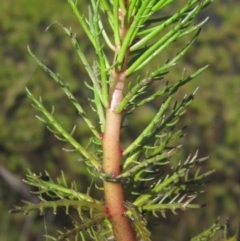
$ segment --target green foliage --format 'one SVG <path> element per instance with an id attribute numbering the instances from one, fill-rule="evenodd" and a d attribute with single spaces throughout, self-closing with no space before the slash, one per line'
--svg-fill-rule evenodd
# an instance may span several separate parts
<path id="1" fill-rule="evenodd" d="M 150 166 L 154 163 L 154 158 L 152 159 L 151 160 L 152 154 L 155 158 L 154 153 L 159 153 L 164 154 L 165 149 L 163 148 L 167 147 L 168 150 L 170 145 L 171 145 L 172 141 L 176 140 L 181 136 L 184 134 L 180 131 L 180 133 L 179 134 L 177 130 L 175 134 L 174 132 L 174 128 L 173 131 L 170 126 L 167 133 L 162 132 L 159 136 L 155 136 L 155 142 L 157 146 L 157 144 L 161 147 L 152 149 L 150 147 L 150 143 L 148 143 L 148 139 L 152 140 L 150 136 L 144 136 L 144 133 L 141 138 L 141 134 L 140 136 L 140 142 L 137 142 L 136 145 L 143 145 L 144 142 L 144 149 L 146 149 L 146 151 L 141 149 L 141 153 L 137 151 L 137 150 L 142 148 L 135 146 L 131 144 L 130 146 L 134 149 L 129 149 L 131 150 L 126 152 L 126 158 L 124 159 L 124 163 L 125 167 L 127 170 L 121 174 L 123 176 L 119 177 L 115 177 L 111 180 L 117 182 L 121 182 L 126 186 L 127 190 L 130 189 L 130 184 L 125 182 L 129 182 L 129 177 L 134 174 L 138 173 L 138 175 L 136 179 L 139 183 L 140 188 L 144 187 L 140 184 L 143 183 L 144 178 L 148 179 L 155 178 L 156 172 L 157 174 L 156 167 L 157 166 Z M 152 100 L 150 99 L 155 100 L 156 98 L 161 96 L 160 92 L 161 93 L 164 93 L 162 101 L 166 95 L 168 95 L 171 91 L 167 89 L 167 84 L 165 88 L 166 89 L 166 93 L 165 94 L 164 90 L 159 91 L 159 93 L 160 94 L 155 93 L 150 95 L 146 97 L 145 93 L 142 92 L 145 91 L 149 91 L 149 86 L 148 82 L 149 80 L 149 75 L 142 80 L 141 82 L 141 77 L 138 78 L 134 76 L 132 78 L 137 80 L 136 83 L 132 83 L 129 87 L 129 91 L 125 96 L 124 103 L 122 100 L 122 106 L 118 107 L 120 109 L 126 109 L 124 110 L 128 112 L 125 114 L 129 114 L 137 110 L 137 107 L 143 107 L 145 103 L 149 102 Z M 103 97 L 101 100 L 101 95 L 97 95 L 100 93 L 99 88 L 95 88 L 98 84 L 98 79 L 95 83 L 94 87 L 90 87 L 91 89 L 95 91 L 93 99 L 93 104 L 96 103 L 100 103 L 100 101 L 103 105 L 96 104 L 96 108 L 100 108 L 102 109 L 97 109 L 98 119 L 97 121 L 95 121 L 95 120 L 91 118 L 92 122 L 95 122 L 92 126 L 96 126 L 97 122 L 100 122 L 100 125 L 98 126 L 98 130 L 97 132 L 99 133 L 104 131 L 104 109 L 100 106 L 105 106 L 106 104 L 106 99 L 104 103 Z M 58 118 L 55 118 L 61 120 L 62 124 L 57 126 L 61 126 L 68 127 L 64 129 L 71 129 L 72 124 L 76 124 L 71 122 L 74 122 L 72 121 L 68 124 L 67 120 L 68 113 L 72 113 L 74 113 L 74 111 L 68 111 L 70 110 L 69 106 L 68 108 L 63 108 L 65 117 L 59 116 L 59 110 L 58 113 Z M 141 220 L 142 216 L 138 214 L 139 210 L 131 208 L 131 205 L 126 205 L 131 212 L 128 214 L 129 218 L 134 217 L 135 217 L 135 220 Z M 92 61 L 94 63 L 89 65 L 91 70 L 94 74 L 95 78 L 100 75 L 99 71 L 100 61 L 99 63 Z M 160 157 L 156 154 L 157 158 L 160 158 L 158 161 L 158 168 L 161 167 L 162 161 L 161 163 L 161 158 L 162 158 L 166 158 L 164 160 L 166 163 L 165 167 L 169 161 L 170 160 L 174 161 L 171 155 L 170 151 L 166 151 L 165 154 L 166 155 L 170 152 L 170 156 L 168 157 L 164 156 Z M 94 149 L 98 149 L 100 145 L 101 147 L 101 142 L 99 142 L 99 136 L 100 138 L 99 134 L 95 140 L 98 140 L 94 142 L 91 141 L 96 137 L 91 137 L 90 144 L 91 142 L 90 147 L 94 146 L 96 143 L 96 146 L 92 148 Z M 102 173 L 96 172 L 96 170 L 93 170 L 94 175 L 100 177 L 105 180 L 108 180 L 112 177 L 109 177 Z M 198 66 L 196 67 L 201 67 L 205 65 L 206 61 L 201 62 L 200 60 L 199 61 L 196 65 Z M 111 49 L 112 44 L 111 43 L 112 39 L 108 41 L 107 42 L 106 35 L 102 37 L 104 37 L 106 41 L 106 42 Z M 34 93 L 37 93 L 38 96 L 40 92 L 35 90 L 36 83 L 35 82 L 32 86 L 28 86 L 32 89 L 35 88 Z M 168 210 L 175 210 L 174 208 L 170 208 L 171 205 L 167 206 L 169 201 L 168 198 L 164 204 L 168 207 Z M 135 159 L 136 161 L 136 166 L 134 160 L 130 158 L 132 153 L 135 153 L 136 157 Z M 44 100 L 47 105 L 52 102 L 47 99 L 49 98 L 44 96 Z M 101 160 L 101 151 L 99 156 L 95 155 L 93 156 L 95 157 L 92 158 Z M 138 193 L 134 194 L 131 201 L 135 200 L 135 197 L 137 197 L 141 194 Z M 145 172 L 144 165 L 146 165 L 149 167 L 148 171 L 149 173 Z M 198 59 L 206 58 L 204 57 L 209 55 L 206 53 L 200 52 L 204 55 L 205 56 L 201 57 Z M 143 227 L 139 229 L 139 233 L 142 229 L 142 233 L 147 233 L 144 229 Z M 172 120 L 175 125 L 174 121 L 180 116 L 174 116 Z M 153 132 L 154 128 L 154 124 L 153 121 L 151 127 L 149 127 Z M 60 100 L 62 97 L 62 95 L 58 95 L 56 100 Z M 83 155 L 83 161 L 88 161 L 87 157 Z M 82 119 L 86 116 L 80 111 L 79 111 L 81 115 Z M 139 225 L 135 227 L 136 229 L 140 226 L 141 222 L 140 221 L 136 223 Z M 70 85 L 71 89 L 75 89 L 76 85 Z M 157 76 L 157 77 L 161 78 L 161 70 Z M 179 145 L 176 145 L 173 149 L 173 154 L 177 148 L 175 148 Z M 63 69 L 64 63 L 62 67 L 60 67 L 61 71 L 61 76 L 62 74 Z M 224 155 L 231 156 L 231 155 L 223 151 Z M 152 181 L 148 180 L 147 182 L 150 183 L 154 183 L 154 179 Z M 140 50 L 139 52 L 134 53 L 135 57 L 140 51 L 140 54 L 142 54 Z M 55 95 L 55 91 L 56 90 L 52 91 L 51 95 Z M 98 47 L 98 52 L 100 53 L 101 52 L 101 48 Z M 169 61 L 173 63 L 177 61 L 175 60 L 171 60 Z M 106 76 L 104 73 L 100 73 L 103 77 Z M 89 150 L 90 155 L 91 154 L 95 154 L 96 153 L 92 153 L 93 152 Z M 137 192 L 138 190 L 139 189 L 135 188 L 134 192 Z M 140 36 L 144 36 L 144 32 L 142 32 Z M 67 87 L 62 85 L 61 87 L 64 87 L 67 91 Z M 79 223 L 75 225 L 78 227 L 81 225 Z M 151 197 L 152 197 L 157 194 L 153 193 Z M 107 14 L 111 14 L 108 10 L 107 12 L 106 10 Z M 41 78 L 37 77 L 37 79 L 41 79 L 43 75 L 41 75 Z M 86 106 L 86 104 L 82 104 L 82 102 L 81 101 L 82 106 Z M 25 116 L 23 112 L 20 116 Z M 92 129 L 90 127 L 90 133 L 92 133 Z M 76 141 L 80 139 L 76 137 L 75 137 Z M 146 161 L 144 162 L 141 166 L 142 160 Z M 76 38 L 80 39 L 79 34 Z M 50 57 L 49 62 L 50 63 L 52 57 Z M 108 85 L 108 79 L 105 84 Z M 136 90 L 135 94 L 134 91 L 135 87 L 137 89 Z M 100 115 L 100 110 L 102 110 L 102 114 Z M 48 122 L 47 125 L 51 124 L 53 123 Z M 109 68 L 113 67 L 108 65 L 108 69 Z M 94 10 L 93 8 L 92 12 L 96 11 L 96 9 Z M 48 53 L 47 56 L 51 56 L 51 52 L 50 55 Z M 136 96 L 136 92 L 140 95 Z M 126 99 L 127 95 L 130 99 Z M 71 101 L 73 102 L 75 101 L 70 98 Z M 204 107 L 200 106 L 199 109 L 203 108 Z M 75 133 L 75 136 L 77 135 L 79 138 L 79 135 Z M 73 147 L 77 149 L 77 145 Z M 128 146 L 124 151 L 128 150 Z M 163 206 L 161 210 L 165 210 Z M 145 190 L 149 187 L 145 187 L 144 191 Z M 140 99 L 142 95 L 142 97 L 144 96 L 144 98 Z M 65 171 L 66 176 L 68 172 Z M 63 29 L 67 29 L 64 26 Z M 133 59 L 132 61 L 134 61 L 134 57 L 133 55 Z M 61 64 L 65 62 L 63 60 Z M 169 65 L 169 67 L 174 67 L 170 65 Z M 147 93 L 151 93 L 151 91 L 149 92 L 145 92 Z M 55 134 L 59 135 L 59 132 Z M 38 145 L 38 141 L 36 145 L 37 147 Z M 77 143 L 78 146 L 81 143 Z M 133 169 L 135 165 L 136 169 Z M 176 168 L 172 170 L 177 170 L 177 168 Z M 59 203 L 61 203 L 61 200 L 59 200 Z M 153 29 L 149 31 L 150 33 Z M 71 40 L 75 38 L 76 37 L 72 38 L 71 39 Z M 69 77 L 65 78 L 63 79 L 69 79 L 67 78 Z M 129 81 L 129 85 L 130 83 L 132 81 Z M 136 86 L 139 84 L 138 88 Z M 55 69 L 55 66 L 52 68 Z M 172 107 L 169 104 L 170 108 Z M 101 120 L 100 121 L 100 116 L 101 116 Z M 181 208 L 181 205 L 178 206 Z M 115 7 L 115 11 L 116 13 L 116 9 Z M 129 20 L 130 16 L 128 16 Z M 179 55 L 180 59 L 181 55 Z M 88 82 L 88 86 L 90 86 Z M 153 85 L 153 87 L 155 86 L 157 85 Z M 167 112 L 167 114 L 169 113 L 171 112 Z M 20 118 L 18 117 L 18 119 L 22 119 Z M 231 140 L 234 138 L 230 138 Z M 197 147 L 198 149 L 198 145 L 196 145 Z M 22 149 L 24 148 L 20 148 L 18 149 Z M 87 150 L 90 148 L 86 148 Z M 158 205 L 160 206 L 160 202 Z M 39 133 L 40 131 L 36 132 Z M 160 143 L 163 145 L 158 144 Z M 183 201 L 182 206 L 184 203 Z M 94 20 L 91 21 L 94 22 Z M 117 36 L 116 39 L 118 39 Z M 75 47 L 77 47 L 76 44 Z M 144 49 L 141 50 L 144 51 Z M 194 103 L 193 106 L 195 106 Z M 88 112 L 88 110 L 85 111 Z M 67 113 L 65 111 L 69 112 Z M 14 130 L 13 133 L 15 133 Z M 171 206 L 174 207 L 174 205 Z M 51 30 L 53 29 L 52 27 Z M 98 38 L 93 38 L 96 39 Z M 129 63 L 132 64 L 131 62 Z M 61 114 L 61 109 L 60 112 Z M 201 112 L 203 111 L 202 109 Z M 142 158 L 141 160 L 139 159 Z"/>
<path id="2" fill-rule="evenodd" d="M 227 232 L 227 223 L 221 225 L 219 224 L 219 220 L 217 220 L 212 226 L 198 235 L 192 238 L 191 237 L 191 241 L 203 241 L 207 240 L 212 241 L 218 240 L 229 241 L 235 241 L 239 240 L 239 232 L 232 237 L 228 237 Z M 222 230 L 222 232 L 220 232 L 220 235 L 219 235 L 219 231 L 220 231 Z"/>
<path id="3" fill-rule="evenodd" d="M 164 19 L 149 18 L 172 2 L 164 1 L 158 3 L 153 1 L 138 2 L 132 1 L 130 5 L 113 1 L 113 10 L 110 15 L 110 4 L 104 1 L 97 3 L 92 0 L 92 11 L 89 15 L 89 20 L 85 21 L 78 11 L 77 4 L 69 0 L 71 6 L 85 32 L 96 50 L 97 57 L 92 68 L 70 29 L 60 25 L 72 41 L 74 47 L 92 82 L 92 86 L 87 85 L 93 92 L 95 108 L 99 118 L 100 128 L 104 132 L 106 125 L 103 108 L 110 108 L 112 112 L 119 113 L 125 110 L 127 114 L 134 112 L 135 108 L 145 104 L 150 101 L 162 96 L 166 98 L 153 119 L 138 137 L 123 152 L 123 169 L 121 174 L 117 176 L 107 173 L 101 173 L 101 160 L 97 160 L 79 143 L 73 138 L 74 128 L 69 135 L 53 115 L 54 107 L 50 113 L 43 105 L 40 97 L 39 101 L 27 88 L 28 97 L 34 102 L 33 106 L 43 114 L 47 119 L 38 118 L 49 125 L 49 129 L 57 138 L 70 144 L 84 157 L 95 176 L 102 178 L 104 182 L 111 182 L 122 183 L 125 190 L 132 190 L 127 194 L 128 200 L 132 200 L 133 208 L 128 208 L 126 215 L 133 220 L 140 220 L 135 223 L 136 236 L 145 240 L 150 240 L 150 233 L 146 230 L 141 213 L 146 213 L 149 219 L 152 215 L 157 216 L 160 212 L 164 217 L 166 211 L 171 210 L 174 214 L 176 209 L 200 208 L 199 204 L 190 204 L 195 198 L 198 191 L 191 191 L 190 186 L 198 186 L 209 173 L 200 174 L 199 170 L 193 175 L 188 175 L 196 163 L 200 163 L 203 159 L 197 159 L 197 155 L 190 156 L 183 164 L 179 163 L 173 171 L 161 176 L 155 175 L 161 170 L 159 166 L 169 165 L 169 160 L 181 146 L 171 147 L 173 140 L 181 138 L 181 131 L 174 132 L 174 128 L 181 116 L 185 113 L 185 109 L 192 100 L 195 92 L 189 96 L 185 96 L 180 104 L 175 103 L 170 113 L 165 113 L 169 109 L 175 94 L 178 88 L 190 81 L 203 71 L 205 67 L 188 77 L 183 74 L 179 82 L 170 86 L 168 84 L 161 90 L 154 93 L 147 98 L 142 96 L 153 83 L 164 76 L 179 58 L 183 56 L 192 44 L 206 20 L 192 27 L 192 22 L 201 9 L 207 6 L 211 1 L 207 0 L 198 4 L 197 0 L 190 1 L 175 14 Z M 85 219 L 82 215 L 82 207 L 88 207 L 90 215 L 90 220 L 61 235 L 58 240 L 74 235 L 77 239 L 77 234 L 97 223 L 104 219 L 109 219 L 108 214 L 104 209 L 104 204 L 100 205 L 102 216 L 99 220 L 99 214 L 94 215 L 94 211 L 97 207 L 97 201 L 85 194 L 78 193 L 73 186 L 69 188 L 60 186 L 49 182 L 42 181 L 30 172 L 28 179 L 28 183 L 39 188 L 39 194 L 45 193 L 53 199 L 55 195 L 60 200 L 50 201 L 42 200 L 40 204 L 26 203 L 27 207 L 23 208 L 18 208 L 14 211 L 24 210 L 26 213 L 33 209 L 40 209 L 40 214 L 47 208 L 53 208 L 54 214 L 60 206 L 64 206 L 67 214 L 70 207 L 76 207 L 81 219 Z M 114 93 L 111 97 L 111 88 L 118 85 L 118 81 L 125 82 L 124 78 L 114 79 L 116 75 L 120 75 L 123 70 L 125 78 L 136 73 L 155 58 L 159 53 L 179 38 L 197 30 L 196 36 L 172 59 L 136 83 L 134 90 L 129 89 L 123 98 L 116 103 Z M 82 105 L 78 103 L 67 85 L 62 82 L 61 78 L 35 57 L 29 49 L 29 51 L 36 61 L 60 86 L 83 118 L 95 137 L 100 138 L 99 133 L 87 115 Z M 108 19 L 115 38 L 115 58 L 112 66 L 110 66 L 100 39 L 103 35 L 107 43 L 110 43 L 98 13 L 99 7 L 104 11 L 108 12 Z M 172 27 L 165 35 L 153 44 L 148 44 L 156 35 L 172 24 Z M 149 190 L 145 193 L 141 192 L 143 186 Z M 137 58 L 130 55 L 138 50 Z M 141 39 L 134 43 L 135 39 L 140 35 Z M 131 62 L 126 63 L 128 54 Z M 73 201 L 76 197 L 78 197 L 78 201 Z M 140 75 L 137 79 L 143 78 Z M 153 22 L 157 26 L 152 26 Z"/>

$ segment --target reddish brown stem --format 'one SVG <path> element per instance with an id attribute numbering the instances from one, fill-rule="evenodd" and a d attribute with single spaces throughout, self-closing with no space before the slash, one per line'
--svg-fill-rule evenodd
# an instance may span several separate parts
<path id="1" fill-rule="evenodd" d="M 122 100 L 124 88 L 126 80 L 125 71 L 127 67 L 128 51 L 127 51 L 123 62 L 121 65 L 121 71 L 117 73 L 116 69 L 112 70 L 111 75 L 112 84 L 111 85 L 109 95 L 109 107 L 106 111 L 106 118 L 104 135 L 103 140 L 103 171 L 107 174 L 112 176 L 113 178 L 118 176 L 121 172 L 121 164 L 122 152 L 120 144 L 120 130 L 121 126 L 122 114 L 118 114 L 114 113 L 115 109 Z M 136 234 L 129 220 L 125 214 L 126 211 L 124 194 L 122 185 L 119 183 L 108 182 L 104 182 L 104 187 L 105 199 L 109 216 L 110 222 L 111 222 L 116 241 L 136 241 Z M 119 10 L 119 19 L 121 23 L 120 32 L 121 38 L 122 42 L 128 30 L 124 23 L 124 17 Z M 118 53 L 120 46 L 116 46 L 114 62 Z M 126 9 L 128 5 L 128 1 L 125 1 Z"/>
<path id="2" fill-rule="evenodd" d="M 106 122 L 104 135 L 103 140 L 103 170 L 105 173 L 114 177 L 118 176 L 121 171 L 120 163 L 121 164 L 122 153 L 120 145 L 120 131 L 122 115 L 114 113 L 114 109 L 121 100 L 124 87 L 124 75 L 118 74 L 112 74 L 113 79 L 114 77 L 114 82 L 110 91 L 110 108 L 106 112 Z M 105 182 L 104 185 L 105 199 L 109 216 L 112 226 L 116 241 L 136 241 L 136 237 L 135 232 L 125 214 L 126 209 L 124 204 L 125 202 L 122 185 L 119 183 Z"/>

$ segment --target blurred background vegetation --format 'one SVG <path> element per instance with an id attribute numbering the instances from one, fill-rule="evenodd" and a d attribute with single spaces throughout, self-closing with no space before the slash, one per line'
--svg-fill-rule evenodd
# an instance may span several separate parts
<path id="1" fill-rule="evenodd" d="M 87 177 L 85 168 L 77 153 L 68 153 L 61 149 L 69 147 L 55 138 L 42 123 L 35 118 L 37 111 L 33 109 L 25 93 L 25 86 L 29 88 L 38 96 L 42 96 L 44 102 L 47 107 L 55 106 L 57 119 L 61 121 L 66 129 L 70 131 L 73 126 L 77 125 L 76 138 L 90 149 L 89 132 L 74 108 L 54 81 L 43 72 L 30 57 L 25 46 L 30 45 L 32 51 L 52 69 L 60 74 L 64 82 L 68 83 L 75 96 L 90 109 L 88 101 L 90 94 L 86 89 L 84 83 L 88 78 L 75 53 L 68 38 L 58 26 L 54 25 L 45 33 L 45 29 L 56 20 L 73 29 L 77 33 L 77 37 L 88 56 L 90 61 L 94 60 L 95 54 L 89 42 L 82 31 L 66 0 L 37 1 L 25 0 L 2 0 L 1 4 L 0 25 L 0 54 L 1 58 L 0 73 L 0 178 L 0 210 L 1 214 L 0 236 L 2 241 L 11 241 L 44 240 L 42 235 L 62 227 L 68 227 L 70 219 L 62 216 L 61 211 L 56 215 L 48 213 L 43 217 L 34 212 L 26 216 L 19 214 L 10 215 L 8 211 L 15 205 L 21 205 L 21 200 L 35 201 L 36 197 L 29 193 L 29 189 L 21 181 L 25 176 L 27 168 L 37 173 L 47 170 L 53 179 L 58 178 L 62 169 L 69 181 L 75 180 L 80 190 L 86 191 L 91 180 Z M 240 6 L 238 0 L 219 1 L 215 2 L 201 13 L 199 20 L 207 16 L 211 16 L 194 46 L 168 77 L 172 81 L 177 80 L 181 74 L 183 67 L 189 73 L 207 64 L 211 65 L 204 73 L 188 86 L 184 86 L 179 93 L 180 97 L 193 91 L 200 86 L 196 99 L 189 108 L 180 126 L 188 125 L 186 136 L 183 141 L 184 145 L 183 158 L 199 149 L 200 156 L 210 156 L 209 160 L 203 165 L 203 170 L 216 169 L 215 173 L 209 178 L 210 183 L 204 188 L 205 192 L 199 196 L 198 202 L 208 204 L 205 208 L 195 211 L 180 212 L 177 217 L 170 213 L 166 219 L 156 220 L 151 227 L 154 233 L 153 240 L 158 240 L 159 231 L 168 240 L 186 240 L 209 226 L 220 216 L 223 223 L 229 217 L 229 227 L 230 232 L 237 228 L 239 221 L 240 195 L 240 164 L 239 160 L 240 152 L 240 48 L 240 23 L 239 18 Z M 148 120 L 159 103 L 153 103 L 153 105 L 141 108 L 131 120 L 125 132 L 127 141 L 133 138 L 141 127 Z M 183 43 L 177 42 L 159 58 L 163 62 L 180 49 Z M 87 0 L 79 1 L 79 9 L 87 15 Z M 185 0 L 178 0 L 175 6 L 182 4 Z M 138 126 L 133 129 L 131 123 Z"/>

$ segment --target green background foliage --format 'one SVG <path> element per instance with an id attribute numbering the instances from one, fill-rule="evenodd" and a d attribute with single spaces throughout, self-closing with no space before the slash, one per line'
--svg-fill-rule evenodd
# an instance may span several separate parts
<path id="1" fill-rule="evenodd" d="M 40 95 L 47 107 L 55 106 L 57 118 L 62 121 L 65 128 L 70 131 L 73 126 L 77 126 L 75 136 L 94 153 L 98 150 L 91 150 L 91 144 L 86 126 L 57 84 L 52 81 L 36 64 L 27 52 L 27 45 L 54 71 L 60 73 L 63 81 L 68 83 L 72 91 L 84 106 L 90 106 L 87 100 L 90 96 L 83 82 L 87 80 L 87 76 L 79 62 L 68 38 L 62 31 L 60 27 L 53 25 L 45 32 L 46 28 L 57 20 L 77 33 L 77 37 L 92 63 L 95 55 L 90 43 L 81 30 L 77 21 L 66 0 L 37 1 L 23 0 L 8 1 L 4 0 L 1 4 L 0 25 L 0 54 L 1 58 L 0 75 L 0 107 L 1 111 L 0 120 L 0 175 L 1 201 L 0 205 L 1 217 L 0 235 L 3 241 L 14 240 L 43 240 L 42 235 L 46 233 L 45 226 L 48 232 L 56 226 L 67 227 L 70 218 L 66 220 L 61 218 L 61 212 L 55 216 L 50 213 L 45 214 L 45 218 L 39 217 L 38 213 L 32 213 L 25 217 L 21 214 L 9 215 L 8 211 L 15 204 L 20 204 L 20 199 L 34 199 L 25 186 L 19 182 L 9 182 L 14 178 L 21 181 L 25 176 L 27 167 L 37 173 L 47 170 L 53 178 L 57 178 L 63 169 L 68 181 L 75 180 L 79 189 L 86 191 L 91 181 L 87 176 L 85 168 L 77 154 L 65 152 L 61 149 L 69 147 L 59 141 L 49 132 L 45 126 L 34 117 L 38 113 L 31 106 L 25 92 L 25 86 L 31 89 L 36 96 Z M 193 82 L 181 89 L 179 96 L 191 93 L 196 87 L 201 86 L 194 100 L 181 122 L 180 126 L 188 125 L 186 136 L 183 140 L 184 147 L 183 158 L 199 149 L 200 156 L 210 156 L 209 160 L 204 165 L 204 169 L 216 169 L 215 173 L 210 177 L 210 182 L 205 189 L 205 193 L 200 196 L 198 202 L 207 204 L 206 208 L 180 213 L 177 217 L 171 214 L 167 215 L 167 219 L 154 220 L 151 227 L 154 232 L 153 240 L 157 240 L 158 231 L 174 240 L 185 240 L 206 228 L 220 215 L 223 221 L 229 216 L 231 228 L 236 228 L 238 223 L 240 189 L 239 184 L 240 180 L 239 173 L 240 140 L 239 136 L 240 130 L 240 109 L 238 105 L 240 100 L 240 22 L 238 21 L 240 8 L 237 0 L 216 1 L 201 13 L 199 21 L 210 15 L 210 20 L 204 27 L 202 33 L 188 54 L 174 69 L 169 78 L 170 82 L 177 79 L 185 67 L 188 74 L 209 63 L 209 68 Z M 126 142 L 138 133 L 138 129 L 148 121 L 152 116 L 159 103 L 139 109 L 134 117 L 128 118 L 137 128 L 131 129 L 126 127 L 125 134 Z M 164 62 L 172 55 L 179 51 L 182 45 L 181 41 L 174 44 L 163 53 L 158 61 Z M 86 1 L 80 1 L 81 12 L 88 14 Z M 184 2 L 179 0 L 174 7 Z"/>

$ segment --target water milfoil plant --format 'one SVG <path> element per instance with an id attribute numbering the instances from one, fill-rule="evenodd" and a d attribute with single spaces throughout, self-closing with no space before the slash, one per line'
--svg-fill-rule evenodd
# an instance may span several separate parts
<path id="1" fill-rule="evenodd" d="M 202 26 L 206 23 L 207 18 L 197 23 L 195 19 L 199 12 L 210 4 L 213 0 L 188 0 L 184 6 L 171 13 L 169 9 L 174 5 L 175 0 L 91 0 L 87 18 L 79 12 L 80 7 L 76 1 L 67 0 L 96 53 L 94 61 L 90 62 L 82 49 L 73 30 L 60 23 L 56 22 L 68 36 L 77 54 L 89 77 L 89 81 L 84 85 L 92 91 L 92 100 L 90 104 L 98 120 L 98 126 L 88 115 L 86 109 L 75 97 L 70 88 L 59 75 L 55 73 L 35 56 L 28 46 L 28 51 L 42 69 L 48 73 L 60 86 L 83 119 L 91 132 L 91 145 L 95 145 L 98 155 L 94 155 L 80 142 L 74 138 L 75 126 L 70 133 L 64 129 L 64 125 L 54 117 L 54 108 L 50 111 L 42 104 L 42 99 L 35 97 L 28 88 L 27 95 L 32 101 L 34 106 L 42 115 L 37 118 L 44 122 L 57 138 L 70 144 L 81 155 L 82 159 L 88 167 L 89 174 L 102 183 L 103 199 L 98 199 L 88 193 L 80 193 L 75 182 L 68 184 L 63 174 L 56 183 L 49 175 L 47 180 L 29 170 L 25 182 L 32 186 L 37 187 L 40 200 L 38 204 L 26 202 L 24 207 L 16 207 L 15 212 L 22 211 L 26 213 L 34 209 L 39 209 L 43 215 L 45 209 L 52 208 L 55 214 L 60 207 L 65 207 L 67 215 L 70 208 L 74 209 L 79 217 L 79 221 L 74 220 L 72 229 L 66 230 L 60 230 L 56 237 L 46 236 L 51 240 L 85 240 L 89 238 L 96 240 L 134 241 L 139 240 L 147 241 L 151 239 L 151 233 L 147 226 L 152 217 L 161 215 L 165 217 L 168 210 L 175 214 L 177 210 L 197 209 L 203 205 L 195 203 L 195 199 L 204 182 L 204 178 L 213 171 L 201 172 L 201 163 L 207 158 L 199 158 L 198 153 L 190 154 L 186 160 L 179 161 L 174 158 L 182 147 L 179 141 L 184 136 L 184 129 L 177 126 L 178 121 L 184 114 L 188 105 L 192 102 L 197 90 L 177 101 L 176 94 L 178 90 L 201 74 L 208 66 L 204 66 L 193 73 L 189 74 L 184 70 L 176 80 L 169 82 L 164 80 L 170 71 L 187 52 L 198 36 Z M 148 124 L 138 131 L 138 136 L 127 146 L 122 147 L 121 143 L 124 139 L 122 132 L 124 119 L 130 114 L 134 117 L 135 111 L 157 100 L 159 104 L 155 114 Z M 174 56 L 158 64 L 159 57 L 181 38 L 188 40 Z M 221 227 L 216 225 L 191 240 L 207 240 L 215 234 Z M 48 201 L 43 198 L 43 193 L 55 199 Z M 130 121 L 128 128 L 135 128 Z"/>

